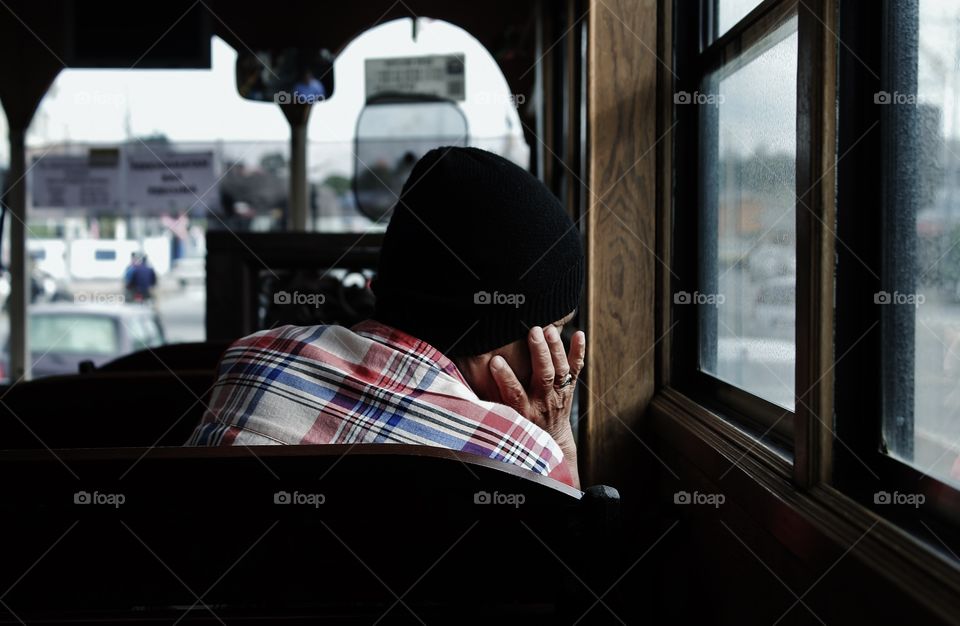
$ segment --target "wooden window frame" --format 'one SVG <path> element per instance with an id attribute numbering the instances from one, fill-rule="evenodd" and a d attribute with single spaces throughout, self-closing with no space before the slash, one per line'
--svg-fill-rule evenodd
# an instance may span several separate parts
<path id="1" fill-rule="evenodd" d="M 888 319 L 894 308 L 876 306 L 873 295 L 892 286 L 886 279 L 896 255 L 890 253 L 899 228 L 915 228 L 912 216 L 903 224 L 892 224 L 892 219 L 904 220 L 894 208 L 902 181 L 896 178 L 893 148 L 902 146 L 901 134 L 896 132 L 898 107 L 878 106 L 873 99 L 876 92 L 891 88 L 885 66 L 895 45 L 896 29 L 888 28 L 894 7 L 888 0 L 881 11 L 855 3 L 843 3 L 839 36 L 848 45 L 840 50 L 839 138 L 838 150 L 849 156 L 838 164 L 838 236 L 843 245 L 837 247 L 837 281 L 836 352 L 847 355 L 835 367 L 837 441 L 843 444 L 834 446 L 832 484 L 867 508 L 919 536 L 935 537 L 955 546 L 960 540 L 960 490 L 886 453 L 882 430 L 889 413 L 890 366 L 906 367 L 913 374 L 913 356 L 899 366 L 883 331 L 885 324 L 906 324 L 912 333 L 914 321 Z M 878 490 L 925 495 L 926 503 L 916 510 L 876 503 L 874 497 Z"/>
<path id="2" fill-rule="evenodd" d="M 791 464 L 796 451 L 806 451 L 810 419 L 821 413 L 823 392 L 809 358 L 820 353 L 823 345 L 822 329 L 829 328 L 830 311 L 821 306 L 811 311 L 821 300 L 801 297 L 820 288 L 824 281 L 819 262 L 829 238 L 821 236 L 824 225 L 829 224 L 833 208 L 832 199 L 822 191 L 833 179 L 820 165 L 833 154 L 824 150 L 823 133 L 833 130 L 824 126 L 822 99 L 831 97 L 831 86 L 823 84 L 821 73 L 825 66 L 821 51 L 822 26 L 806 6 L 783 0 L 765 0 L 718 38 L 706 31 L 715 23 L 713 3 L 708 0 L 698 3 L 676 3 L 683 13 L 677 15 L 672 59 L 679 71 L 670 75 L 670 93 L 698 91 L 703 77 L 731 63 L 742 63 L 742 54 L 757 54 L 750 49 L 796 15 L 798 23 L 796 194 L 797 278 L 795 392 L 798 398 L 793 412 L 699 370 L 700 324 L 696 307 L 675 306 L 663 315 L 677 324 L 666 365 L 669 369 L 670 387 L 697 401 L 699 405 L 725 418 L 746 434 L 764 442 L 781 459 Z M 665 302 L 672 302 L 672 293 L 698 291 L 701 250 L 697 238 L 689 234 L 699 232 L 699 160 L 697 148 L 700 129 L 699 106 L 677 106 L 663 115 L 677 124 L 668 161 L 676 172 L 668 187 L 673 195 L 669 220 L 676 243 L 670 243 L 671 273 Z M 803 465 L 800 472 L 815 471 Z M 813 321 L 818 327 L 809 332 Z"/>
<path id="3" fill-rule="evenodd" d="M 672 314 L 673 274 L 679 223 L 673 195 L 677 139 L 684 129 L 673 128 L 673 93 L 677 92 L 672 55 L 677 37 L 673 2 L 667 0 L 659 6 L 660 57 L 670 61 L 659 71 L 658 131 L 673 138 L 658 145 L 658 196 L 657 254 L 672 263 L 657 270 L 656 333 L 665 335 L 656 350 L 656 389 L 649 406 L 650 432 L 709 477 L 723 481 L 725 491 L 754 515 L 783 521 L 794 516 L 852 552 L 868 567 L 935 612 L 952 620 L 960 609 L 960 566 L 948 547 L 957 537 L 957 526 L 924 519 L 928 532 L 922 535 L 900 517 L 870 505 L 863 476 L 843 476 L 854 465 L 853 454 L 867 445 L 880 456 L 866 423 L 878 427 L 881 414 L 864 405 L 859 381 L 878 383 L 879 341 L 859 345 L 849 331 L 860 309 L 846 310 L 857 275 L 843 272 L 860 244 L 880 249 L 879 238 L 847 238 L 851 221 L 838 218 L 837 206 L 845 201 L 843 161 L 862 182 L 868 168 L 854 160 L 844 161 L 854 150 L 849 133 L 856 133 L 857 110 L 846 110 L 847 102 L 838 98 L 838 88 L 865 93 L 869 85 L 854 84 L 844 73 L 856 59 L 852 35 L 840 25 L 875 9 L 849 0 L 806 0 L 797 5 L 799 37 L 797 123 L 797 209 L 797 408 L 792 435 L 792 458 L 761 441 L 748 423 L 731 419 L 729 408 L 705 404 L 678 384 L 674 359 L 677 351 Z M 956 512 L 953 489 L 944 497 L 943 486 L 931 479 L 931 494 L 946 500 L 948 512 Z M 902 465 L 899 476 L 884 474 L 893 488 L 917 477 Z M 743 21 L 751 21 L 781 4 L 768 0 L 757 6 Z M 874 284 L 863 284 L 858 291 L 875 293 Z M 737 26 L 717 41 L 737 37 Z M 860 119 L 861 131 L 871 123 Z M 774 526 L 773 533 L 791 531 Z M 834 346 L 835 324 L 838 337 L 843 336 Z M 859 151 L 872 149 L 868 141 Z M 834 399 L 839 384 L 844 391 Z"/>

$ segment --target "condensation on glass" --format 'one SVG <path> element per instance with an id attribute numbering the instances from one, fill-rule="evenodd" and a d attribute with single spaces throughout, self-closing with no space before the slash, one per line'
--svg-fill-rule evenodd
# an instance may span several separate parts
<path id="1" fill-rule="evenodd" d="M 706 76 L 696 97 L 700 112 L 700 291 L 689 298 L 698 308 L 700 323 L 700 368 L 707 373 L 791 411 L 794 407 L 796 268 L 796 73 L 798 49 L 797 24 L 795 16 L 774 30 L 732 62 Z"/>
<path id="2" fill-rule="evenodd" d="M 762 0 L 716 0 L 717 31 L 716 36 L 721 36 L 728 30 L 760 4 Z"/>
<path id="3" fill-rule="evenodd" d="M 897 189 L 910 191 L 908 196 L 893 194 L 887 208 L 888 222 L 898 227 L 894 241 L 885 242 L 884 290 L 874 297 L 881 310 L 885 349 L 894 351 L 883 362 L 900 366 L 885 374 L 884 441 L 887 452 L 938 478 L 960 484 L 960 0 L 922 0 L 899 7 L 910 14 L 896 16 L 902 28 L 893 35 L 902 39 L 903 52 L 884 72 L 883 89 L 875 98 L 889 141 L 885 161 L 898 155 L 898 163 L 911 153 L 912 169 L 895 168 L 890 184 Z"/>

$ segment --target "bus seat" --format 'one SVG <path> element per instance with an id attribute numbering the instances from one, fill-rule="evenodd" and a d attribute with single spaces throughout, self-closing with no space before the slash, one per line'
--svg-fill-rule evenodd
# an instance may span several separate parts
<path id="1" fill-rule="evenodd" d="M 185 370 L 215 370 L 220 358 L 231 342 L 221 341 L 174 343 L 134 352 L 117 358 L 96 368 L 95 371 L 106 372 L 137 371 L 170 370 L 176 371 Z"/>
<path id="2" fill-rule="evenodd" d="M 142 450 L 73 450 L 37 453 L 11 452 L 0 454 L 0 474 L 29 472 L 30 481 L 2 476 L 11 489 L 0 502 L 0 511 L 15 542 L 4 555 L 6 572 L 22 572 L 48 549 L 42 563 L 16 583 L 3 600 L 22 619 L 60 621 L 69 617 L 89 620 L 205 622 L 244 620 L 260 623 L 379 623 L 571 623 L 590 609 L 582 623 L 607 623 L 608 584 L 596 584 L 593 571 L 616 571 L 618 494 L 611 488 L 589 489 L 584 493 L 509 464 L 432 447 L 385 444 L 159 449 L 146 453 Z M 15 582 L 0 574 L 4 589 Z M 120 478 L 136 472 L 136 480 Z"/>
<path id="3" fill-rule="evenodd" d="M 80 375 L 52 376 L 14 384 L 0 399 L 0 449 L 12 449 L 149 446 L 158 445 L 182 445 L 202 417 L 206 400 L 214 380 L 214 372 L 209 370 L 183 370 L 175 372 L 163 370 L 130 373 L 101 371 Z"/>

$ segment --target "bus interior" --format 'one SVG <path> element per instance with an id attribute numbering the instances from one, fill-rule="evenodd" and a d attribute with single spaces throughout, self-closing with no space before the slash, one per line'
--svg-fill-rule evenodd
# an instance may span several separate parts
<path id="1" fill-rule="evenodd" d="M 0 178 L 0 520 L 0 623 L 671 624 L 955 624 L 960 615 L 960 0 L 494 0 L 481 4 L 429 0 L 304 2 L 0 0 Z M 529 173 L 559 204 L 584 252 L 583 294 L 560 339 L 567 347 L 586 336 L 586 364 L 573 380 L 569 416 L 580 487 L 513 464 L 444 446 L 358 441 L 313 445 L 185 446 L 211 405 L 220 366 L 238 339 L 284 327 L 352 327 L 375 316 L 381 252 L 407 181 L 421 157 L 436 149 L 480 148 Z M 427 286 L 446 274 L 428 264 L 412 278 Z"/>

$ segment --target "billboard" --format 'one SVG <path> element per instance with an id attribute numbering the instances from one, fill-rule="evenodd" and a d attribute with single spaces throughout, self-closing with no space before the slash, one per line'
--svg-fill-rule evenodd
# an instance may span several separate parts
<path id="1" fill-rule="evenodd" d="M 209 210 L 219 211 L 219 192 L 214 151 L 178 151 L 169 147 L 144 148 L 92 148 L 84 155 L 41 155 L 33 157 L 28 173 L 28 194 L 31 210 L 42 215 L 64 215 L 78 213 L 84 215 L 142 215 L 151 216 L 175 214 L 204 215 Z"/>

